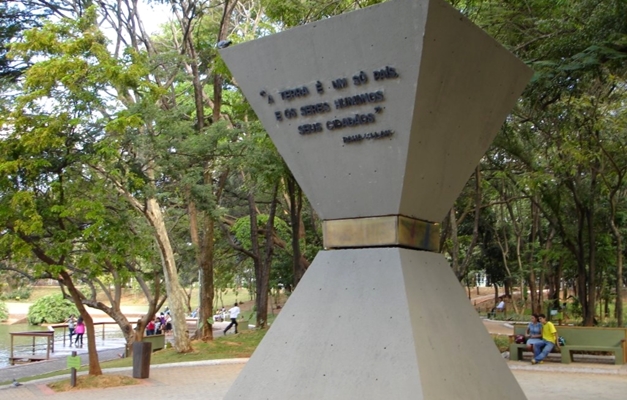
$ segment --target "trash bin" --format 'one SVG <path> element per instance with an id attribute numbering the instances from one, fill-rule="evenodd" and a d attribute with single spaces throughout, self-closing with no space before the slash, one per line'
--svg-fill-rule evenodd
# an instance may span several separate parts
<path id="1" fill-rule="evenodd" d="M 151 359 L 151 352 L 152 344 L 149 342 L 133 342 L 133 370 L 132 374 L 133 378 L 144 379 L 149 378 L 150 365 Z"/>

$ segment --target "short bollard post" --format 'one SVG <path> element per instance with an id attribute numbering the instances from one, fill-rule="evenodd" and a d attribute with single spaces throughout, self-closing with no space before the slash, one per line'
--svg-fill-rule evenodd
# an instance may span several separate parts
<path id="1" fill-rule="evenodd" d="M 133 342 L 133 372 L 132 374 L 133 378 L 144 379 L 149 378 L 149 374 L 151 357 L 151 352 L 152 344 L 149 342 Z"/>
<path id="2" fill-rule="evenodd" d="M 70 368 L 70 374 L 71 372 L 70 381 L 71 387 L 75 387 L 76 385 L 77 369 L 80 368 L 81 359 L 77 356 L 77 352 L 76 351 L 72 351 L 71 356 L 67 356 L 67 367 Z"/>

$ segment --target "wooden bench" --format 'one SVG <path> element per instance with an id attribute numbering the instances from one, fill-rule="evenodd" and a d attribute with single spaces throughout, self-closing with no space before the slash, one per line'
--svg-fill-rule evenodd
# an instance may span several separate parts
<path id="1" fill-rule="evenodd" d="M 561 362 L 566 364 L 573 362 L 573 353 L 582 352 L 589 352 L 610 353 L 614 355 L 616 365 L 621 365 L 626 363 L 627 349 L 627 329 L 623 328 L 606 328 L 590 327 L 568 326 L 556 326 L 559 336 L 563 337 L 566 345 L 560 346 L 561 352 Z M 510 346 L 510 360 L 523 360 L 523 351 L 527 351 L 527 344 L 518 344 L 514 342 L 517 335 L 524 335 L 528 324 L 516 324 L 514 327 L 514 334 L 509 336 Z M 553 352 L 558 352 L 554 347 Z"/>

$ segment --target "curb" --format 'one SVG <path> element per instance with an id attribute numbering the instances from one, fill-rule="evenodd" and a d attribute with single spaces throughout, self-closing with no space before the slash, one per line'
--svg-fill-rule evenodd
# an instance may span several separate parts
<path id="1" fill-rule="evenodd" d="M 519 370 L 536 372 L 565 373 L 597 374 L 604 375 L 627 375 L 627 366 L 621 365 L 617 366 L 611 365 L 607 365 L 607 367 L 596 367 L 588 365 L 584 366 L 569 366 L 567 367 L 559 364 L 555 364 L 550 362 L 546 364 L 537 364 L 533 365 L 528 362 L 522 361 L 517 362 L 515 361 L 507 362 L 509 369 L 512 370 Z"/>
<path id="2" fill-rule="evenodd" d="M 248 362 L 249 358 L 235 358 L 233 359 L 210 360 L 198 361 L 193 361 L 177 363 L 163 364 L 157 364 L 149 366 L 151 369 L 172 368 L 178 368 L 202 366 L 232 365 L 235 364 L 244 364 Z M 51 382 L 63 379 L 63 375 L 58 375 L 56 376 L 50 377 L 29 381 L 21 385 L 39 384 Z M 109 373 L 130 371 L 134 367 L 120 367 L 116 368 L 102 368 L 103 373 Z M 8 389 L 14 387 L 10 384 L 8 385 L 0 386 L 0 390 Z M 77 376 L 87 375 L 88 371 L 82 371 L 77 373 Z"/>

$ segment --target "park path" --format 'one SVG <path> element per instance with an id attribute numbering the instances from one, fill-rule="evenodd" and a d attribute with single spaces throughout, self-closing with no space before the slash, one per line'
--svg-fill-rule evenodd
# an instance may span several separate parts
<path id="1" fill-rule="evenodd" d="M 245 364 L 246 359 L 234 359 L 152 366 L 149 378 L 144 380 L 138 385 L 104 389 L 97 389 L 59 393 L 52 392 L 46 385 L 51 379 L 29 382 L 17 387 L 8 386 L 0 387 L 0 398 L 16 400 L 45 398 L 51 400 L 82 400 L 87 397 L 91 400 L 107 400 L 120 398 L 131 399 L 142 399 L 157 398 L 161 400 L 222 400 Z M 532 366 L 527 363 L 517 363 L 509 361 L 508 365 L 529 400 L 585 400 L 589 399 L 600 400 L 624 400 L 627 392 L 627 372 L 623 367 L 622 371 L 603 374 L 574 370 L 570 373 L 551 371 L 551 364 L 545 364 L 538 369 L 526 368 Z M 106 371 L 110 373 L 132 375 L 131 368 Z M 305 392 L 302 398 L 308 399 Z M 519 364 L 521 368 L 516 368 L 515 364 Z"/>
<path id="2" fill-rule="evenodd" d="M 86 396 L 93 400 L 107 400 L 117 398 L 131 398 L 142 399 L 146 398 L 200 400 L 222 400 L 247 361 L 247 359 L 219 360 L 151 366 L 149 378 L 144 380 L 138 385 L 114 388 L 60 393 L 53 393 L 45 384 L 60 377 L 28 382 L 16 387 L 9 385 L 0 388 L 0 399 L 33 399 L 46 398 L 52 400 L 83 400 Z M 529 400 L 561 400 L 565 399 L 580 400 L 588 399 L 601 400 L 622 400 L 626 398 L 627 388 L 627 366 L 576 363 L 565 365 L 558 362 L 548 362 L 540 366 L 533 366 L 527 362 L 506 361 Z M 65 369 L 65 358 L 0 369 L 0 382 L 6 382 L 26 376 L 38 375 L 53 370 Z M 510 334 L 512 329 L 508 322 L 483 319 L 483 323 L 489 333 L 498 334 Z M 99 352 L 100 360 L 117 358 L 119 352 L 114 349 Z M 105 370 L 106 373 L 132 375 L 132 368 Z M 87 363 L 87 359 L 83 358 L 83 363 Z"/>

